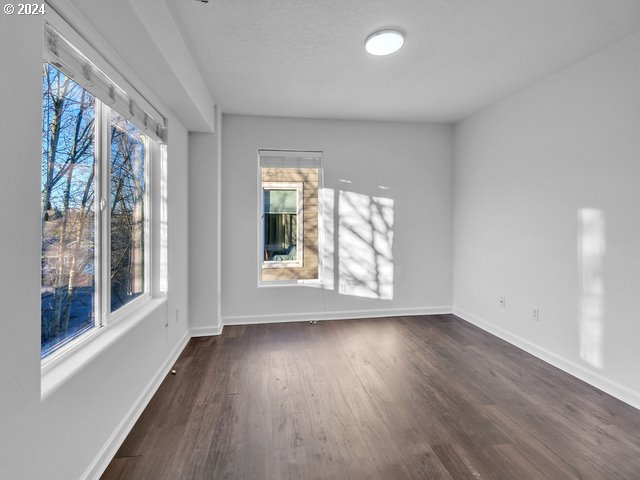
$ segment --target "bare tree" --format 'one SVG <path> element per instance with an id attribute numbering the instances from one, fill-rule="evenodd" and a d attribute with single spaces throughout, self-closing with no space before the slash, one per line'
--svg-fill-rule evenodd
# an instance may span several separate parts
<path id="1" fill-rule="evenodd" d="M 53 66 L 46 63 L 43 76 L 43 156 L 42 193 L 42 252 L 43 262 L 42 285 L 47 289 L 52 289 L 52 298 L 43 299 L 42 326 L 43 344 L 66 334 L 73 311 L 77 280 L 80 274 L 93 259 L 93 246 L 87 244 L 93 234 L 93 225 L 87 233 L 88 218 L 93 212 L 94 157 L 93 152 L 93 96 Z"/>

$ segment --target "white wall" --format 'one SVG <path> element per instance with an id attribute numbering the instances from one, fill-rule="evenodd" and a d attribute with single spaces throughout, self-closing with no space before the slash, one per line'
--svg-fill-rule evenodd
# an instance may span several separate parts
<path id="1" fill-rule="evenodd" d="M 0 426 L 0 478 L 16 480 L 27 479 L 71 480 L 80 478 L 84 472 L 95 474 L 109 461 L 114 449 L 101 450 L 111 441 L 122 439 L 113 434 L 125 434 L 141 405 L 136 402 L 144 395 L 151 393 L 156 383 L 166 372 L 167 362 L 181 347 L 188 331 L 187 164 L 187 132 L 173 115 L 169 115 L 170 128 L 169 139 L 169 262 L 170 290 L 168 302 L 158 301 L 135 322 L 129 318 L 132 328 L 103 349 L 80 369 L 74 370 L 41 398 L 40 341 L 40 232 L 39 221 L 40 173 L 42 18 L 35 16 L 9 16 L 2 14 L 0 18 L 0 50 L 3 67 L 0 71 L 3 112 L 0 116 L 1 164 L 4 175 L 3 186 L 0 190 L 0 244 L 2 327 L 0 338 Z M 179 319 L 175 319 L 175 308 L 180 310 Z"/>
<path id="2" fill-rule="evenodd" d="M 190 153 L 188 149 L 188 133 L 177 118 L 170 114 L 169 119 L 169 127 L 167 143 L 168 148 L 168 266 L 169 288 L 167 310 L 169 315 L 170 325 L 168 332 L 170 346 L 175 346 L 182 338 L 190 326 L 189 291 L 190 284 L 189 275 L 189 193 L 189 181 L 188 166 L 190 159 Z"/>
<path id="3" fill-rule="evenodd" d="M 190 324 L 192 336 L 218 335 L 222 327 L 220 311 L 220 239 L 221 177 L 220 152 L 221 116 L 217 112 L 215 133 L 189 133 L 189 245 L 190 249 L 189 262 L 189 275 L 190 281 L 189 300 L 191 307 Z"/>
<path id="4" fill-rule="evenodd" d="M 40 236 L 38 227 L 40 182 L 41 86 L 42 19 L 34 16 L 11 17 L 0 13 L 0 89 L 3 107 L 0 116 L 0 166 L 3 173 L 0 191 L 0 306 L 0 366 L 0 479 L 36 479 L 37 466 L 33 454 L 41 451 L 39 420 L 40 416 L 40 345 L 40 295 L 39 291 L 40 273 Z"/>
<path id="5" fill-rule="evenodd" d="M 452 296 L 452 127 L 443 125 L 296 119 L 223 115 L 222 131 L 222 312 L 224 324 L 319 318 L 347 318 L 351 316 L 374 316 L 451 311 Z M 257 150 L 261 148 L 274 149 L 320 150 L 324 152 L 324 182 L 328 203 L 325 245 L 328 249 L 326 288 L 301 287 L 258 288 Z M 348 229 L 349 222 L 366 237 L 371 227 L 367 222 L 359 223 L 348 203 L 368 202 L 373 200 L 392 206 L 393 220 L 392 235 L 391 284 L 381 286 L 385 294 L 379 295 L 372 289 L 360 288 L 344 276 L 348 270 L 357 271 L 358 265 L 351 258 L 360 254 L 367 258 L 375 253 L 371 245 L 358 241 Z M 206 198 L 207 191 L 192 190 L 192 196 Z M 372 273 L 370 269 L 357 273 L 370 280 Z M 346 293 L 339 293 L 341 282 Z"/>
<path id="6" fill-rule="evenodd" d="M 640 34 L 636 34 L 469 118 L 456 127 L 455 154 L 454 291 L 455 312 L 640 408 L 640 325 L 637 307 L 640 289 L 640 187 Z M 531 320 L 532 306 L 540 307 L 540 322 Z M 506 296 L 506 309 L 499 308 L 499 296 Z"/>

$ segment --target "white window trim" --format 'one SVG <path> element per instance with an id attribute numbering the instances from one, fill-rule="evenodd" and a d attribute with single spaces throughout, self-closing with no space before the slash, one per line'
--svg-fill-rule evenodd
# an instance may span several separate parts
<path id="1" fill-rule="evenodd" d="M 304 264 L 304 240 L 303 235 L 304 225 L 303 182 L 262 182 L 261 187 L 261 227 L 262 236 L 261 234 L 262 267 L 267 268 L 301 268 Z M 296 202 L 296 250 L 297 260 L 292 260 L 278 261 L 264 260 L 265 239 L 264 234 L 265 227 L 264 222 L 265 218 L 264 209 L 264 192 L 267 190 L 296 190 L 297 199 Z"/>

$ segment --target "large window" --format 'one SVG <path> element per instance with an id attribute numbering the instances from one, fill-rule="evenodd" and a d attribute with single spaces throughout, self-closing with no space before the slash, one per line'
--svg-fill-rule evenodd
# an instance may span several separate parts
<path id="1" fill-rule="evenodd" d="M 115 91 L 123 92 L 113 85 L 109 86 L 109 80 L 47 25 L 48 44 L 51 51 L 44 60 L 42 82 L 41 233 L 41 354 L 43 358 L 87 333 L 108 324 L 115 312 L 124 311 L 126 305 L 150 295 L 149 275 L 150 265 L 149 167 L 160 150 L 157 146 L 161 139 L 156 130 L 151 132 L 143 127 L 148 118 L 136 114 L 137 104 L 116 99 Z"/>
<path id="2" fill-rule="evenodd" d="M 260 243 L 259 258 L 260 262 L 259 283 L 263 285 L 270 284 L 287 284 L 320 280 L 319 250 L 320 242 L 320 212 L 319 195 L 322 179 L 321 152 L 301 152 L 260 150 L 259 155 L 259 184 L 260 208 L 259 213 Z"/>

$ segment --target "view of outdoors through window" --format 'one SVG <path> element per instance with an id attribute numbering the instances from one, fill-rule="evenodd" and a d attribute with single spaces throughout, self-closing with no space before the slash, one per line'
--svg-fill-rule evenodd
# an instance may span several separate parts
<path id="1" fill-rule="evenodd" d="M 111 156 L 110 203 L 111 225 L 111 310 L 114 311 L 145 292 L 144 251 L 144 236 L 145 163 L 145 145 L 146 139 L 138 128 L 119 115 L 112 113 L 111 120 Z"/>
<path id="2" fill-rule="evenodd" d="M 92 95 L 53 66 L 45 63 L 43 71 L 43 100 L 41 220 L 42 245 L 41 256 L 41 348 L 42 355 L 94 325 L 95 271 L 94 249 L 95 235 L 94 221 L 95 217 L 94 99 Z"/>
<path id="3" fill-rule="evenodd" d="M 298 235 L 297 228 L 298 192 L 294 189 L 265 187 L 263 191 L 264 198 L 263 202 L 264 208 L 264 261 L 297 261 L 297 239 Z"/>

